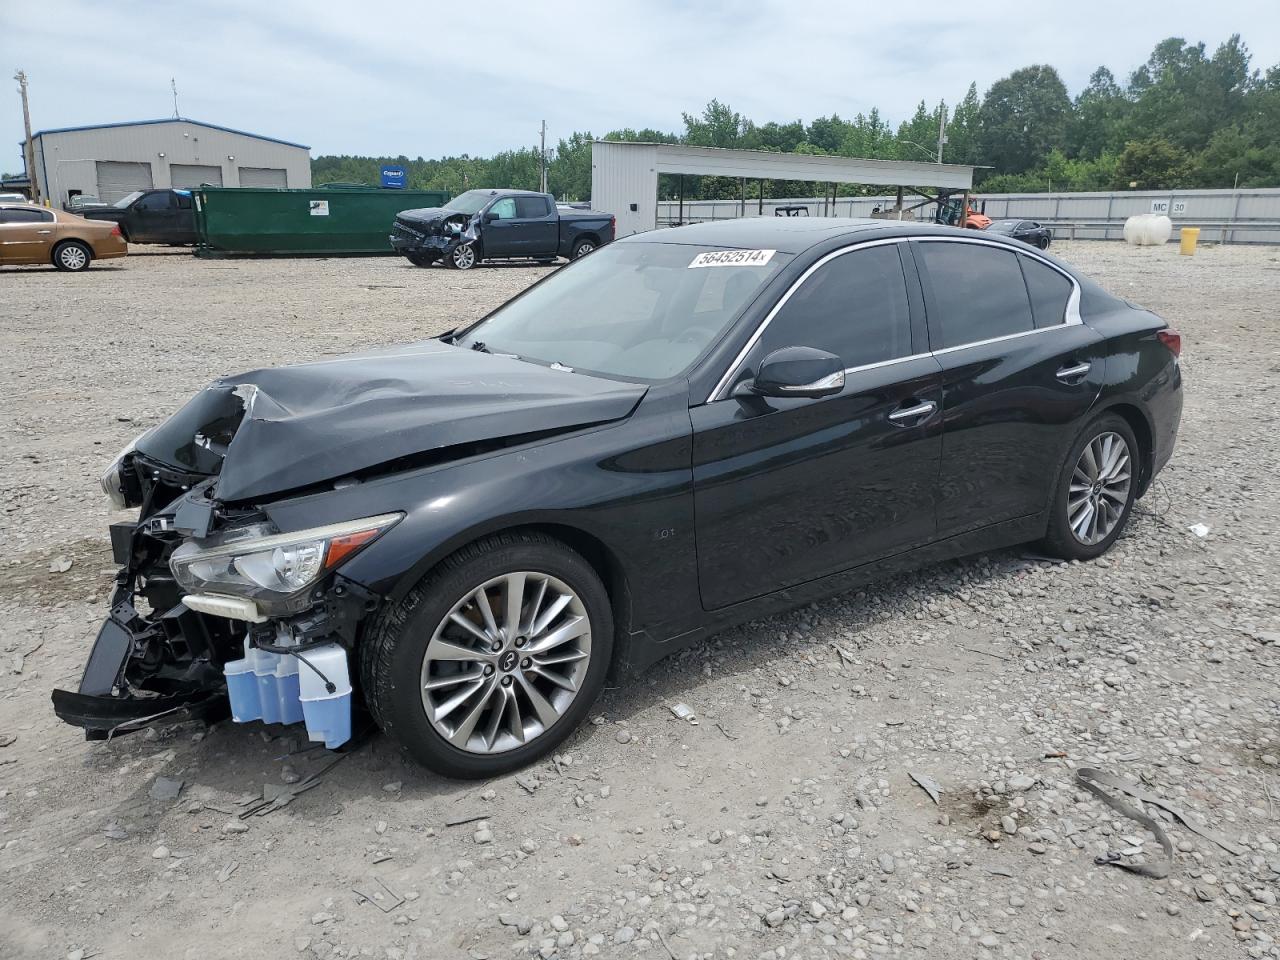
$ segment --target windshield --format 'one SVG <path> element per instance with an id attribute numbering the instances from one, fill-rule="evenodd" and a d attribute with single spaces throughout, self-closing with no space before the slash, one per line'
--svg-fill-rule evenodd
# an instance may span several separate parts
<path id="1" fill-rule="evenodd" d="M 556 273 L 506 305 L 454 342 L 545 363 L 556 363 L 586 372 L 644 380 L 663 380 L 685 372 L 765 284 L 792 258 L 790 254 L 771 251 L 748 251 L 691 245 L 639 242 L 608 245 Z"/>
<path id="2" fill-rule="evenodd" d="M 484 190 L 471 190 L 464 193 L 446 203 L 444 209 L 467 214 L 476 214 L 493 196 L 492 191 Z"/>
<path id="3" fill-rule="evenodd" d="M 136 200 L 143 195 L 143 191 L 135 191 L 115 202 L 114 207 L 123 209 L 129 206 Z"/>

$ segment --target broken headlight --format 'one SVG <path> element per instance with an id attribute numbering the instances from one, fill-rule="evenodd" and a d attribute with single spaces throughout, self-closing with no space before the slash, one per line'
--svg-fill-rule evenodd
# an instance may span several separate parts
<path id="1" fill-rule="evenodd" d="M 138 505 L 129 494 L 129 487 L 125 471 L 125 459 L 152 430 L 147 430 L 135 437 L 118 453 L 100 479 L 101 487 L 115 509 L 124 509 Z"/>
<path id="2" fill-rule="evenodd" d="M 188 593 L 210 593 L 231 595 L 256 601 L 265 614 L 293 613 L 309 605 L 304 592 L 318 580 L 374 540 L 401 519 L 403 514 L 393 513 L 290 533 L 273 533 L 265 523 L 247 526 L 202 540 L 188 540 L 174 551 L 168 563 L 177 583 Z"/>

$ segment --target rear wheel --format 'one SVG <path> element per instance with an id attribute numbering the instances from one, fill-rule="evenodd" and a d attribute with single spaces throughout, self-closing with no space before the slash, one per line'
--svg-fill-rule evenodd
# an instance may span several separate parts
<path id="1" fill-rule="evenodd" d="M 92 251 L 87 245 L 79 241 L 72 240 L 61 243 L 53 250 L 52 261 L 56 269 L 73 272 L 79 272 L 87 269 L 92 261 Z"/>
<path id="2" fill-rule="evenodd" d="M 466 270 L 474 268 L 479 262 L 480 258 L 475 247 L 472 243 L 458 245 L 450 254 L 445 257 L 445 265 L 453 269 Z"/>
<path id="3" fill-rule="evenodd" d="M 593 240 L 584 238 L 577 241 L 572 248 L 570 259 L 575 260 L 587 255 L 596 249 L 596 244 Z"/>
<path id="4" fill-rule="evenodd" d="M 1042 236 L 1037 239 L 1036 246 L 1041 250 L 1046 250 L 1050 244 L 1050 240 L 1048 236 Z"/>
<path id="5" fill-rule="evenodd" d="M 382 729 L 427 768 L 448 777 L 479 778 L 495 776 L 523 766 L 551 751 L 579 725 L 601 690 L 612 652 L 613 626 L 609 598 L 594 570 L 581 556 L 558 541 L 538 533 L 500 534 L 464 548 L 438 566 L 374 627 L 361 649 L 361 676 L 371 711 Z"/>
<path id="6" fill-rule="evenodd" d="M 405 255 L 410 263 L 417 267 L 428 267 L 434 262 L 434 258 L 425 254 L 419 253 L 410 253 Z"/>
<path id="7" fill-rule="evenodd" d="M 1101 555 L 1110 548 L 1127 524 L 1137 492 L 1139 448 L 1132 430 L 1123 418 L 1109 413 L 1096 419 L 1083 431 L 1067 457 L 1057 482 L 1050 521 L 1044 545 L 1048 552 L 1066 559 L 1087 560 Z"/>

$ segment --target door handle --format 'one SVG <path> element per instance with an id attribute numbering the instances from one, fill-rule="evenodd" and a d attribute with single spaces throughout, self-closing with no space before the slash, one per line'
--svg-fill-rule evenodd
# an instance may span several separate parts
<path id="1" fill-rule="evenodd" d="M 1083 362 L 1072 366 L 1060 368 L 1055 375 L 1057 379 L 1065 383 L 1069 383 L 1082 378 L 1087 375 L 1091 368 L 1091 363 L 1087 362 Z"/>
<path id="2" fill-rule="evenodd" d="M 37 234 L 42 235 L 47 235 L 52 233 L 54 231 L 46 229 L 36 230 Z"/>
<path id="3" fill-rule="evenodd" d="M 906 422 L 927 418 L 937 409 L 937 405 L 932 401 L 923 401 L 912 406 L 898 409 L 888 415 L 888 420 L 901 425 L 911 425 Z"/>

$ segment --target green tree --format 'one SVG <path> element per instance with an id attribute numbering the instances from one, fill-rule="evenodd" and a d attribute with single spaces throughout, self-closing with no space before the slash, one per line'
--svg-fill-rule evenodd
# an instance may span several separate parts
<path id="1" fill-rule="evenodd" d="M 976 83 L 971 83 L 964 97 L 953 109 L 947 132 L 948 142 L 944 150 L 944 160 L 955 163 L 968 164 L 978 164 L 978 141 L 980 130 L 981 101 L 978 94 Z"/>
<path id="2" fill-rule="evenodd" d="M 1139 141 L 1130 141 L 1125 147 L 1119 158 L 1114 189 L 1125 189 L 1135 182 L 1137 189 L 1171 189 L 1188 186 L 1191 180 L 1192 168 L 1191 160 L 1186 151 L 1162 138 L 1151 138 Z"/>
<path id="3" fill-rule="evenodd" d="M 1090 77 L 1089 83 L 1076 98 L 1072 117 L 1069 122 L 1066 149 L 1070 155 L 1080 157 L 1095 157 L 1109 150 L 1121 150 L 1124 142 L 1124 129 L 1130 113 L 1131 103 L 1109 69 L 1101 65 Z"/>
<path id="4" fill-rule="evenodd" d="M 996 82 L 988 92 L 980 109 L 980 155 L 1000 172 L 1023 172 L 1036 165 L 1055 147 L 1063 146 L 1071 105 L 1065 85 L 1054 68 L 1046 65 L 1034 65 L 1014 71 L 1011 75 Z"/>

